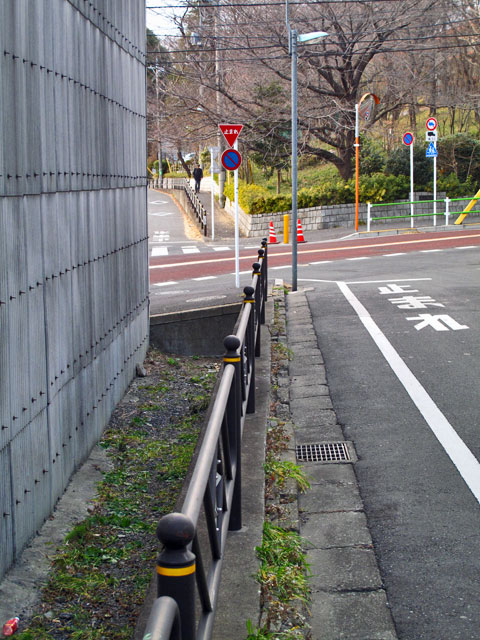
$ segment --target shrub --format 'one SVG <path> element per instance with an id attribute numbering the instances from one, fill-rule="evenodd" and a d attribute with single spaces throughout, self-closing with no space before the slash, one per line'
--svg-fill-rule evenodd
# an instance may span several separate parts
<path id="1" fill-rule="evenodd" d="M 410 149 L 403 144 L 402 147 L 395 150 L 391 153 L 386 163 L 385 168 L 386 174 L 390 174 L 396 176 L 410 176 Z M 425 144 L 416 144 L 413 151 L 414 161 L 415 182 L 419 185 L 426 185 L 432 178 L 432 160 L 425 155 Z"/>
<path id="2" fill-rule="evenodd" d="M 470 136 L 466 133 L 459 133 L 454 135 L 443 138 L 438 142 L 439 152 L 437 163 L 439 172 L 448 176 L 453 174 L 458 178 L 460 182 L 465 182 L 469 177 L 476 180 L 480 180 L 480 141 Z"/>
<path id="3" fill-rule="evenodd" d="M 252 207 L 255 203 L 268 195 L 268 190 L 258 185 L 251 184 L 247 184 L 243 181 L 239 181 L 239 206 L 247 213 L 259 213 L 264 211 L 252 211 Z M 224 189 L 224 195 L 232 201 L 234 200 L 234 184 L 227 184 Z"/>

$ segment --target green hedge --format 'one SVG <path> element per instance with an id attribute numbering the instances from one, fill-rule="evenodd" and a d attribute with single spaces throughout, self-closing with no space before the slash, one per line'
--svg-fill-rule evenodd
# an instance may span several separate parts
<path id="1" fill-rule="evenodd" d="M 366 203 L 395 202 L 409 197 L 410 185 L 409 177 L 402 175 L 397 176 L 380 173 L 375 173 L 370 176 L 361 176 L 359 183 L 359 203 Z M 355 203 L 355 180 L 344 181 L 340 179 L 336 179 L 323 182 L 317 186 L 300 189 L 298 193 L 298 208 L 306 208 L 351 203 Z M 239 204 L 245 212 L 252 215 L 267 213 L 272 213 L 291 210 L 291 194 L 272 195 L 263 187 L 256 185 L 248 185 L 239 180 Z M 446 191 L 449 197 L 458 197 L 472 195 L 478 189 L 477 182 L 470 180 L 462 184 L 455 175 L 451 175 L 446 177 L 440 176 L 437 182 L 437 191 Z M 225 194 L 232 202 L 234 198 L 234 187 L 231 183 L 225 187 Z M 430 185 L 416 185 L 416 190 L 433 190 Z"/>

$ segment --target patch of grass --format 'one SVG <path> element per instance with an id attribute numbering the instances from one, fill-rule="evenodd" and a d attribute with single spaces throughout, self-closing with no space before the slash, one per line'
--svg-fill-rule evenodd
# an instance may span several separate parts
<path id="1" fill-rule="evenodd" d="M 275 485 L 282 489 L 287 481 L 290 479 L 294 480 L 297 484 L 300 491 L 304 492 L 311 486 L 306 476 L 300 466 L 290 461 L 282 460 L 278 460 L 273 454 L 268 454 L 264 466 L 265 473 L 266 475 L 267 485 Z"/>
<path id="2" fill-rule="evenodd" d="M 40 605 L 26 628 L 16 634 L 17 640 L 130 640 L 150 581 L 158 547 L 155 530 L 159 517 L 173 510 L 191 461 L 216 376 L 217 363 L 210 360 L 167 357 L 158 352 L 150 352 L 146 365 L 156 373 L 142 384 L 134 383 L 134 388 L 115 411 L 100 444 L 106 451 L 112 465 L 98 486 L 98 497 L 89 516 L 70 531 L 54 558 L 48 582 L 42 593 Z M 193 378 L 200 383 L 188 382 Z"/>

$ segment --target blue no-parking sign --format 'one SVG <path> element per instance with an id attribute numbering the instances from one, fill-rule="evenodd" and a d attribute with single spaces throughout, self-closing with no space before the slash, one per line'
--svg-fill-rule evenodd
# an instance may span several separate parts
<path id="1" fill-rule="evenodd" d="M 413 134 L 409 132 L 406 132 L 403 136 L 403 143 L 407 146 L 409 146 L 413 144 L 414 138 Z"/>
<path id="2" fill-rule="evenodd" d="M 237 169 L 240 165 L 242 160 L 241 155 L 237 150 L 233 149 L 228 149 L 222 153 L 221 161 L 223 166 L 226 170 L 233 171 Z"/>

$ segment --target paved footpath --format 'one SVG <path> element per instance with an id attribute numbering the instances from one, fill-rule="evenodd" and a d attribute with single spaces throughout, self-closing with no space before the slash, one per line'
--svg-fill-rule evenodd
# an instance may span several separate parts
<path id="1" fill-rule="evenodd" d="M 335 457 L 346 457 L 344 445 L 353 462 L 300 462 L 310 480 L 311 488 L 298 497 L 300 535 L 307 540 L 307 560 L 311 568 L 312 607 L 310 623 L 314 640 L 334 640 L 338 639 L 359 640 L 393 640 L 397 637 L 379 572 L 353 465 L 355 454 L 351 443 L 345 443 L 330 399 L 323 358 L 319 349 L 306 296 L 303 290 L 286 295 L 287 346 L 292 353 L 289 365 L 289 402 L 291 419 L 294 425 L 295 445 L 320 445 L 333 442 L 342 455 Z M 320 453 L 324 459 L 332 447 L 303 448 L 303 453 Z"/>

